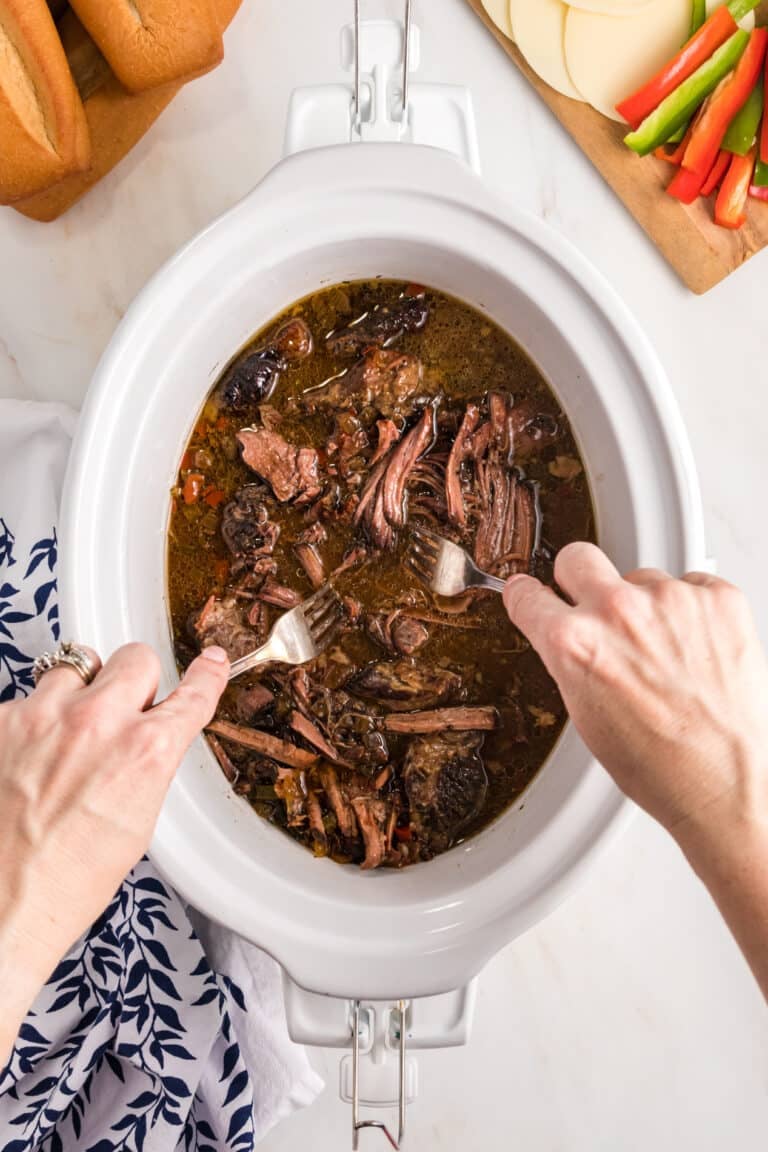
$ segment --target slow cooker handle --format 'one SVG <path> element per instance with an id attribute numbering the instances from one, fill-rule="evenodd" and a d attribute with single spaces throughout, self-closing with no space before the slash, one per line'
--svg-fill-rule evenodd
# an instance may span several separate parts
<path id="1" fill-rule="evenodd" d="M 476 979 L 455 992 L 412 1000 L 376 1001 L 330 997 L 301 989 L 284 973 L 284 996 L 289 1034 L 295 1042 L 313 1047 L 336 1048 L 346 1052 L 340 1064 L 340 1094 L 343 1101 L 352 1105 L 352 1147 L 357 1150 L 360 1131 L 370 1127 L 380 1129 L 394 1148 L 404 1148 L 407 1105 L 415 1100 L 418 1088 L 418 1070 L 413 1051 L 463 1046 L 469 1041 L 476 997 Z M 383 1122 L 360 1119 L 360 1105 L 375 1109 L 397 1109 L 398 1135 L 397 1141 Z"/>
<path id="2" fill-rule="evenodd" d="M 284 145 L 284 156 L 340 144 L 367 143 L 398 143 L 427 145 L 445 150 L 463 159 L 479 176 L 480 167 L 478 140 L 471 93 L 465 87 L 411 82 L 411 75 L 419 70 L 421 33 L 411 16 L 415 0 L 405 0 L 404 20 L 361 20 L 361 0 L 354 0 L 354 21 L 341 30 L 341 65 L 351 76 L 351 83 L 297 88 L 291 95 Z"/>

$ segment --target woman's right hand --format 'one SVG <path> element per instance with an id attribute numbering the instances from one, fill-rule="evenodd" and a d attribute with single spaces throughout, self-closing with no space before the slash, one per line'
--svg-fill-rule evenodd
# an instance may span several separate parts
<path id="1" fill-rule="evenodd" d="M 589 747 L 625 793 L 667 827 L 687 849 L 710 829 L 733 827 L 768 813 L 768 668 L 746 599 L 737 589 L 716 577 L 694 573 L 679 581 L 658 570 L 640 570 L 623 579 L 605 555 L 592 544 L 573 544 L 563 550 L 557 559 L 554 577 L 572 602 L 570 606 L 533 578 L 523 576 L 510 579 L 503 597 L 512 620 L 527 636 L 559 686 L 571 718 Z"/>

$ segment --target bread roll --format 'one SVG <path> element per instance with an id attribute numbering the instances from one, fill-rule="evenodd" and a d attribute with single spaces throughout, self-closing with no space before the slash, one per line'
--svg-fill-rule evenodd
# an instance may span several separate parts
<path id="1" fill-rule="evenodd" d="M 140 92 L 203 74 L 217 65 L 223 57 L 223 43 L 213 0 L 71 0 L 72 7 L 124 87 L 133 92 Z"/>
<path id="2" fill-rule="evenodd" d="M 12 203 L 49 186 L 69 174 L 83 171 L 89 167 L 91 152 L 85 114 L 51 15 L 45 0 L 0 0 L 0 138 L 2 150 L 0 157 L 0 203 Z"/>
<path id="3" fill-rule="evenodd" d="M 84 99 L 93 152 L 93 162 L 89 171 L 67 177 L 46 191 L 15 204 L 16 210 L 33 219 L 43 222 L 53 221 L 64 213 L 123 158 L 147 131 L 181 88 L 178 84 L 137 95 L 130 95 L 114 77 L 92 41 L 74 15 L 71 11 L 62 18 L 59 29 L 66 52 Z M 241 0 L 216 0 L 217 17 L 222 31 L 228 26 L 240 6 Z"/>

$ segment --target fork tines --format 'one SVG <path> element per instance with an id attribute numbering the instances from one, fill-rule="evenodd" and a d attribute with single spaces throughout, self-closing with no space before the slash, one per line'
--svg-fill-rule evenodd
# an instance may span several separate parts
<path id="1" fill-rule="evenodd" d="M 320 648 L 324 642 L 330 638 L 342 615 L 343 609 L 339 595 L 331 584 L 327 583 L 305 601 L 300 606 L 313 641 L 316 647 Z"/>
<path id="2" fill-rule="evenodd" d="M 423 527 L 414 527 L 411 531 L 411 546 L 408 553 L 406 562 L 419 579 L 429 587 L 432 583 L 440 545 L 440 539 Z"/>

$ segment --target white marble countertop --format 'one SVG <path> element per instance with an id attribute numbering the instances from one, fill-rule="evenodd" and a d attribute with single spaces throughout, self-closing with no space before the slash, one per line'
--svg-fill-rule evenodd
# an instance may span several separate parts
<path id="1" fill-rule="evenodd" d="M 541 1152 L 710 1152 L 763 1150 L 768 1126 L 768 1016 L 742 960 L 703 891 L 665 835 L 642 816 L 569 905 L 499 956 L 482 976 L 474 1037 L 468 1049 L 420 1056 L 421 1094 L 411 1116 L 411 1148 Z M 295 85 L 337 79 L 337 31 L 351 14 L 351 0 L 247 0 L 227 39 L 227 60 L 220 70 L 187 88 L 128 159 L 62 221 L 48 226 L 33 225 L 7 209 L 0 214 L 0 396 L 59 399 L 79 405 L 95 364 L 124 310 L 144 282 L 178 246 L 252 187 L 280 157 L 288 93 Z M 423 78 L 467 84 L 474 93 L 486 179 L 505 195 L 567 235 L 612 282 L 644 325 L 665 364 L 688 426 L 702 478 L 710 546 L 723 574 L 746 588 L 753 600 L 763 636 L 768 642 L 768 538 L 763 507 L 768 396 L 765 366 L 767 255 L 757 259 L 702 299 L 688 293 L 461 0 L 417 0 L 417 18 L 423 30 Z M 330 1087 L 316 1107 L 279 1128 L 262 1146 L 272 1152 L 312 1147 L 315 1152 L 347 1149 L 349 1114 L 336 1097 L 337 1055 L 317 1056 Z M 367 0 L 369 9 L 399 15 L 399 0 Z M 365 1135 L 363 1148 L 382 1147 L 374 1133 Z"/>

